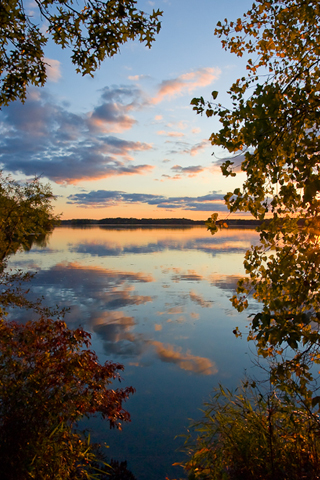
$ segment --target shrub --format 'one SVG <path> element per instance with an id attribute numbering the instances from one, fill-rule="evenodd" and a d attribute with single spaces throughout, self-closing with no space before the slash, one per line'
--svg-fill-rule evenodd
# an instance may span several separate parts
<path id="1" fill-rule="evenodd" d="M 83 417 L 98 414 L 109 421 L 110 426 L 121 428 L 121 422 L 129 420 L 129 414 L 123 409 L 122 404 L 134 390 L 131 386 L 123 389 L 107 388 L 113 380 L 120 380 L 119 371 L 123 369 L 123 365 L 107 362 L 101 366 L 95 353 L 89 350 L 90 342 L 90 334 L 81 329 L 73 330 L 68 329 L 65 323 L 43 317 L 39 320 L 22 325 L 12 322 L 0 321 L 0 470 L 2 480 L 24 480 L 28 479 L 45 480 L 59 480 L 88 478 L 88 466 L 96 459 L 91 445 L 85 435 L 76 430 L 77 424 Z"/>

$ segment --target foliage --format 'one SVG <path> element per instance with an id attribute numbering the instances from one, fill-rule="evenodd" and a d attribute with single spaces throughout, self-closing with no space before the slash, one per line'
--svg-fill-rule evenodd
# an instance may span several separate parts
<path id="1" fill-rule="evenodd" d="M 203 419 L 192 427 L 198 435 L 196 442 L 189 437 L 186 441 L 186 450 L 191 457 L 184 466 L 189 475 L 190 480 L 200 479 L 211 480 L 299 480 L 303 479 L 314 480 L 319 479 L 320 458 L 319 454 L 320 444 L 319 436 L 320 418 L 309 410 L 293 401 L 284 401 L 274 392 L 264 397 L 253 383 L 252 387 L 247 381 L 237 392 L 233 393 L 220 387 L 216 389 L 213 398 L 205 406 Z"/>
<path id="2" fill-rule="evenodd" d="M 112 381 L 119 379 L 119 372 L 124 366 L 110 362 L 100 365 L 95 353 L 89 350 L 90 342 L 90 334 L 81 329 L 69 330 L 63 321 L 54 321 L 44 317 L 36 322 L 28 322 L 25 326 L 1 320 L 0 327 L 0 451 L 1 479 L 48 479 L 87 478 L 88 466 L 96 459 L 87 439 L 74 429 L 81 418 L 98 414 L 109 421 L 111 427 L 121 428 L 121 421 L 129 421 L 129 415 L 123 408 L 122 404 L 134 390 L 130 387 L 119 389 L 108 388 Z"/>
<path id="3" fill-rule="evenodd" d="M 221 165 L 224 176 L 235 176 L 238 169 L 247 174 L 243 187 L 228 193 L 225 199 L 230 212 L 249 212 L 263 223 L 260 229 L 260 243 L 247 252 L 244 265 L 249 279 L 240 281 L 233 304 L 240 312 L 247 307 L 250 294 L 262 304 L 261 311 L 253 317 L 249 339 L 255 339 L 260 353 L 266 356 L 282 353 L 286 345 L 293 350 L 292 359 L 275 366 L 274 375 L 279 375 L 279 381 L 289 380 L 293 374 L 301 378 L 301 387 L 305 395 L 310 396 L 307 386 L 313 377 L 309 367 L 315 362 L 320 363 L 319 345 L 320 305 L 320 252 L 319 248 L 320 178 L 319 154 L 320 150 L 320 55 L 320 5 L 318 0 L 258 0 L 244 16 L 233 22 L 218 23 L 215 33 L 222 38 L 223 47 L 239 56 L 248 55 L 247 66 L 248 76 L 240 78 L 232 85 L 229 92 L 232 107 L 228 108 L 215 101 L 219 92 L 212 92 L 213 101 L 206 102 L 201 98 L 191 100 L 195 110 L 208 116 L 217 115 L 223 127 L 211 136 L 212 145 L 223 146 L 232 156 Z M 215 215 L 207 222 L 213 232 L 217 228 Z"/>
<path id="4" fill-rule="evenodd" d="M 35 23 L 34 14 L 24 0 L 8 0 L 0 4 L 0 21 L 1 25 L 0 46 L 0 106 L 17 99 L 24 101 L 26 97 L 26 89 L 29 84 L 43 86 L 46 80 L 46 62 L 44 56 L 44 48 L 50 36 L 61 48 L 71 47 L 72 51 L 71 59 L 79 73 L 92 75 L 107 55 L 111 57 L 119 51 L 120 46 L 129 40 L 137 38 L 150 48 L 156 33 L 159 33 L 161 25 L 159 19 L 162 13 L 158 10 L 149 15 L 136 8 L 136 0 L 83 0 L 79 2 L 72 0 L 35 0 L 40 19 L 44 20 L 47 30 L 44 34 L 42 26 Z"/>
<path id="5" fill-rule="evenodd" d="M 16 252 L 22 248 L 28 251 L 34 241 L 44 241 L 44 237 L 49 233 L 58 222 L 59 217 L 53 214 L 52 201 L 54 198 L 49 185 L 42 185 L 37 177 L 29 183 L 21 184 L 9 177 L 5 177 L 0 171 L 0 265 L 11 254 Z"/>

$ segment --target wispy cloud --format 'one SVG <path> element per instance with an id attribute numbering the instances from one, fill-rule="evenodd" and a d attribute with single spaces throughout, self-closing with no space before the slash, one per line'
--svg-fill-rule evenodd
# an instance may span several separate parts
<path id="1" fill-rule="evenodd" d="M 148 75 L 143 74 L 139 75 L 134 75 L 128 76 L 128 79 L 132 81 L 137 81 L 145 79 L 147 79 L 152 78 Z"/>
<path id="2" fill-rule="evenodd" d="M 185 155 L 187 154 L 191 156 L 196 156 L 205 149 L 211 146 L 211 142 L 207 139 L 203 139 L 202 141 L 195 144 L 191 144 L 191 145 L 187 142 L 183 140 L 166 140 L 166 144 L 170 145 L 170 148 L 167 153 L 171 155 L 176 154 L 181 154 Z"/>
<path id="3" fill-rule="evenodd" d="M 174 165 L 176 166 L 171 167 L 171 169 L 174 173 L 179 174 L 179 176 L 183 175 L 187 175 L 189 177 L 193 177 L 202 172 L 206 169 L 199 165 L 194 166 L 184 167 L 183 167 L 179 165 Z"/>
<path id="4" fill-rule="evenodd" d="M 218 79 L 221 73 L 221 70 L 217 68 L 203 68 L 195 71 L 183 74 L 175 78 L 162 81 L 158 88 L 158 92 L 150 101 L 151 103 L 156 104 L 167 98 L 171 99 L 171 98 L 182 95 L 184 93 L 190 93 L 199 87 L 203 87 L 211 84 L 214 80 Z"/>

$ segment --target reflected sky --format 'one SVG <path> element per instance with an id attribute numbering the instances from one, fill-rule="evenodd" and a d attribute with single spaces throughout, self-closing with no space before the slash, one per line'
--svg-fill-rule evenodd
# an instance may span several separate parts
<path id="1" fill-rule="evenodd" d="M 33 247 L 30 252 L 20 253 L 11 259 L 10 266 L 39 272 L 32 281 L 30 295 L 34 298 L 44 296 L 49 306 L 59 305 L 70 308 L 65 320 L 71 328 L 82 326 L 92 334 L 92 345 L 102 361 L 108 359 L 123 363 L 125 383 L 135 387 L 137 392 L 127 406 L 133 421 L 117 436 L 105 431 L 104 424 L 95 424 L 95 435 L 111 444 L 111 452 L 120 459 L 125 454 L 133 472 L 139 480 L 146 480 L 142 463 L 155 461 L 159 456 L 159 444 L 173 447 L 171 453 L 163 447 L 161 464 L 154 479 L 164 479 L 171 471 L 171 463 L 178 460 L 175 450 L 180 443 L 174 440 L 188 425 L 190 416 L 194 418 L 214 386 L 221 382 L 230 387 L 237 386 L 246 368 L 251 368 L 246 340 L 233 337 L 232 330 L 237 326 L 245 330 L 246 313 L 239 314 L 232 309 L 230 300 L 238 280 L 243 274 L 243 254 L 257 239 L 256 231 L 241 229 L 223 230 L 213 237 L 202 226 L 188 229 L 160 228 L 78 228 L 59 227 L 55 229 L 46 248 Z M 142 452 L 146 450 L 146 442 L 150 442 L 156 432 L 159 436 L 157 450 L 149 449 L 148 458 L 144 458 Z M 144 404 L 143 415 L 149 419 L 142 436 L 136 438 L 141 425 L 141 408 Z M 163 416 L 171 421 L 171 429 L 159 428 L 163 421 Z M 129 446 L 132 441 L 142 450 L 135 456 Z M 30 314 L 14 312 L 14 317 L 22 321 Z M 156 410 L 151 406 L 160 403 L 162 407 Z M 146 397 L 150 401 L 145 405 Z"/>

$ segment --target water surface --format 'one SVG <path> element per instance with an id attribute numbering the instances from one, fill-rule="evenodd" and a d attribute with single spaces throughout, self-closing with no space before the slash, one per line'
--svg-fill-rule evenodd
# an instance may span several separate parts
<path id="1" fill-rule="evenodd" d="M 252 370 L 246 338 L 236 339 L 232 333 L 235 327 L 245 330 L 248 312 L 239 315 L 232 307 L 229 299 L 233 294 L 237 281 L 244 273 L 242 262 L 245 251 L 258 239 L 255 230 L 241 229 L 222 230 L 212 237 L 203 227 L 181 228 L 107 228 L 94 226 L 89 228 L 60 227 L 55 229 L 46 248 L 33 247 L 31 251 L 15 255 L 10 265 L 38 272 L 32 283 L 32 295 L 38 296 L 44 295 L 48 304 L 70 307 L 65 320 L 72 329 L 81 326 L 92 333 L 92 344 L 102 363 L 106 358 L 125 365 L 123 385 L 133 385 L 137 391 L 126 404 L 132 420 L 130 424 L 125 424 L 122 432 L 110 431 L 106 423 L 96 419 L 90 425 L 93 430 L 93 439 L 109 444 L 108 455 L 116 459 L 128 461 L 128 467 L 139 480 L 164 480 L 167 474 L 172 479 L 183 475 L 179 468 L 170 466 L 183 458 L 176 450 L 184 441 L 176 435 L 185 434 L 190 421 L 201 416 L 200 409 L 214 387 L 221 383 L 232 389 L 238 384 L 246 369 Z"/>

